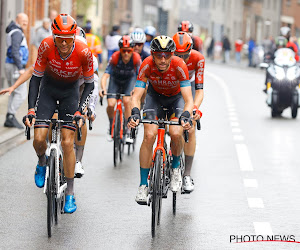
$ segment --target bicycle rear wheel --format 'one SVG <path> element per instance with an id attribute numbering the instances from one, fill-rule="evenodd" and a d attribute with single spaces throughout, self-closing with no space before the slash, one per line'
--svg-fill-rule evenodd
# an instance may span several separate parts
<path id="1" fill-rule="evenodd" d="M 114 156 L 113 154 L 114 160 L 114 165 L 116 168 L 118 161 L 120 149 L 120 124 L 119 111 L 117 110 L 116 112 L 114 128 L 114 134 L 113 138 L 114 142 Z"/>
<path id="2" fill-rule="evenodd" d="M 120 138 L 119 149 L 119 154 L 120 162 L 122 162 L 123 158 L 124 147 L 125 141 L 125 137 L 126 135 L 125 130 L 126 132 L 125 127 L 125 119 L 123 114 L 123 139 Z M 121 126 L 121 119 L 120 121 L 120 128 Z"/>
<path id="3" fill-rule="evenodd" d="M 162 193 L 162 181 L 161 170 L 163 162 L 162 154 L 161 150 L 157 150 L 155 157 L 155 160 L 152 173 L 153 174 L 152 179 L 152 220 L 151 225 L 152 237 L 155 237 L 156 227 L 156 225 L 159 225 L 160 221 L 159 222 L 160 216 L 161 205 Z"/>
<path id="4" fill-rule="evenodd" d="M 57 206 L 55 196 L 55 164 L 56 150 L 52 149 L 50 154 L 48 167 L 49 173 L 47 183 L 47 192 L 46 190 L 47 198 L 47 223 L 48 237 L 51 237 L 52 233 L 52 227 L 55 219 L 56 223 L 57 221 Z"/>

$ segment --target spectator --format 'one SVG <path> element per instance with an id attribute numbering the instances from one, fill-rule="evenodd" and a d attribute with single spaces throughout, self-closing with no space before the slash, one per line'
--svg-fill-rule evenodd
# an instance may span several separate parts
<path id="1" fill-rule="evenodd" d="M 268 54 L 273 53 L 276 48 L 275 44 L 272 37 L 270 36 L 271 37 L 267 37 L 263 40 L 262 45 L 264 50 L 264 54 Z"/>
<path id="2" fill-rule="evenodd" d="M 256 46 L 255 41 L 254 39 L 250 38 L 248 42 L 248 58 L 249 62 L 248 66 L 251 67 L 253 66 L 253 62 L 252 61 L 253 57 L 253 53 L 255 46 Z"/>
<path id="3" fill-rule="evenodd" d="M 87 25 L 85 28 L 87 44 L 88 46 L 91 50 L 93 54 L 98 60 L 99 64 L 99 67 L 101 70 L 102 66 L 102 53 L 101 42 L 98 36 L 94 35 L 91 31 L 91 21 L 90 23 L 88 20 Z"/>
<path id="4" fill-rule="evenodd" d="M 51 23 L 50 18 L 44 18 L 43 21 L 43 25 L 37 30 L 34 42 L 35 47 L 38 49 L 40 44 L 44 38 L 48 37 L 48 36 L 52 35 L 51 28 L 50 29 Z"/>
<path id="5" fill-rule="evenodd" d="M 52 23 L 54 19 L 58 16 L 58 12 L 56 10 L 52 9 L 51 11 L 50 9 L 50 15 L 49 15 L 51 23 Z"/>
<path id="6" fill-rule="evenodd" d="M 241 40 L 240 38 L 235 41 L 235 46 L 236 62 L 239 63 L 240 63 L 241 59 L 241 52 L 243 44 L 242 38 Z"/>
<path id="7" fill-rule="evenodd" d="M 212 62 L 214 59 L 214 50 L 215 42 L 213 37 L 212 37 L 208 48 L 207 49 L 207 57 L 209 58 L 211 57 Z"/>
<path id="8" fill-rule="evenodd" d="M 11 22 L 6 29 L 7 37 L 7 49 L 5 65 L 5 70 L 6 76 L 9 86 L 12 86 L 19 77 L 19 76 L 25 72 L 25 67 L 27 63 L 28 59 L 28 47 L 24 32 L 27 28 L 28 24 L 28 16 L 24 13 L 19 13 L 16 18 L 15 22 L 11 20 Z M 24 127 L 16 120 L 15 115 L 18 109 L 26 98 L 27 94 L 27 85 L 22 83 L 9 97 L 8 106 L 5 123 L 4 124 L 5 127 L 15 127 L 21 129 Z"/>
<path id="9" fill-rule="evenodd" d="M 118 25 L 114 25 L 116 26 L 113 26 L 112 30 L 109 35 L 106 36 L 105 41 L 105 45 L 108 51 L 108 55 L 107 60 L 108 62 L 113 53 L 119 50 L 119 44 L 118 44 L 120 39 L 121 39 L 120 31 L 120 27 Z"/>
<path id="10" fill-rule="evenodd" d="M 223 54 L 223 63 L 228 63 L 230 59 L 230 52 L 231 48 L 229 40 L 227 36 L 223 36 L 223 42 L 222 40 L 223 46 L 222 44 Z"/>

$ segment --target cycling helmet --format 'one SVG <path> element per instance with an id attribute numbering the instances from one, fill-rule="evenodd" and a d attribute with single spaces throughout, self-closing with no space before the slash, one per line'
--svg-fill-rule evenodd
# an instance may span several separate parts
<path id="1" fill-rule="evenodd" d="M 166 36 L 156 36 L 152 41 L 150 45 L 151 52 L 174 52 L 176 48 L 176 46 L 174 42 L 170 37 Z"/>
<path id="2" fill-rule="evenodd" d="M 134 43 L 132 39 L 129 37 L 131 36 L 125 35 L 124 36 L 123 35 L 119 41 L 119 48 L 132 48 L 134 47 Z"/>
<path id="3" fill-rule="evenodd" d="M 277 48 L 280 47 L 286 47 L 287 42 L 288 42 L 286 38 L 284 36 L 280 36 L 275 39 L 275 43 Z"/>
<path id="4" fill-rule="evenodd" d="M 144 33 L 143 29 L 139 28 L 136 28 L 130 35 L 130 36 L 134 43 L 145 43 L 146 39 L 145 33 Z"/>
<path id="5" fill-rule="evenodd" d="M 76 36 L 76 40 L 80 40 L 81 41 L 87 45 L 87 41 L 83 36 L 77 35 Z"/>
<path id="6" fill-rule="evenodd" d="M 151 35 L 149 36 L 155 37 L 156 33 L 156 29 L 152 26 L 149 26 L 145 27 L 144 31 L 146 35 Z"/>
<path id="7" fill-rule="evenodd" d="M 192 23 L 189 21 L 182 21 L 178 26 L 178 31 L 181 31 L 188 32 L 192 33 L 194 28 Z"/>
<path id="8" fill-rule="evenodd" d="M 176 48 L 176 52 L 187 52 L 191 50 L 193 46 L 193 42 L 192 39 L 187 33 L 183 32 L 177 32 L 173 37 L 173 41 L 175 42 Z"/>
<path id="9" fill-rule="evenodd" d="M 86 33 L 85 32 L 81 27 L 77 26 L 76 32 L 76 36 L 80 36 L 84 38 L 85 40 L 86 38 Z"/>
<path id="10" fill-rule="evenodd" d="M 70 15 L 66 14 L 60 14 L 54 19 L 51 27 L 54 35 L 60 35 L 75 34 L 76 32 L 77 25 L 76 22 Z"/>

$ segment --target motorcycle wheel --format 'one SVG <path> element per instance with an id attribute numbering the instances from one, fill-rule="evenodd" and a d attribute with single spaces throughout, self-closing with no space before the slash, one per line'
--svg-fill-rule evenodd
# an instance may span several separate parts
<path id="1" fill-rule="evenodd" d="M 293 119 L 295 119 L 297 117 L 298 105 L 298 94 L 294 94 L 292 98 L 291 109 L 291 114 Z"/>
<path id="2" fill-rule="evenodd" d="M 278 95 L 274 93 L 272 93 L 272 97 L 271 108 L 271 115 L 273 118 L 277 116 L 278 116 L 279 113 L 278 112 L 277 106 L 278 102 Z"/>

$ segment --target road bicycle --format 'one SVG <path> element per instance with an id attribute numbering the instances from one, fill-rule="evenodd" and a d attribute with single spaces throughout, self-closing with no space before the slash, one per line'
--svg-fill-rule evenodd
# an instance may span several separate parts
<path id="1" fill-rule="evenodd" d="M 51 125 L 51 142 L 47 151 L 51 153 L 49 155 L 47 158 L 45 180 L 44 188 L 43 192 L 47 195 L 47 227 L 48 237 L 51 237 L 53 224 L 58 224 L 58 214 L 64 214 L 65 196 L 65 192 L 67 185 L 64 173 L 63 162 L 63 154 L 61 144 L 61 129 L 63 124 L 72 123 L 73 121 L 68 121 L 60 120 L 53 118 L 48 120 L 46 119 L 36 119 L 36 123 L 42 122 Z M 25 134 L 28 140 L 30 140 L 30 128 L 26 126 Z M 82 129 L 78 127 L 77 139 L 80 141 L 82 135 L 81 130 Z"/>
<path id="2" fill-rule="evenodd" d="M 171 165 L 172 159 L 171 152 L 168 148 L 165 138 L 166 130 L 166 125 L 177 125 L 181 126 L 178 121 L 165 121 L 164 119 L 154 120 L 143 119 L 139 123 L 154 124 L 158 125 L 157 144 L 154 150 L 152 158 L 152 166 L 149 172 L 148 179 L 148 190 L 147 205 L 150 206 L 151 205 L 152 212 L 151 221 L 151 229 L 152 237 L 155 237 L 156 225 L 160 225 L 160 218 L 162 206 L 162 198 L 167 198 L 168 188 L 169 190 L 170 178 Z M 177 192 L 173 192 L 173 214 L 177 213 L 176 212 L 176 198 Z M 188 142 L 188 131 L 184 131 L 184 136 L 185 142 Z M 184 162 L 181 158 L 180 168 L 183 174 L 184 168 Z M 135 135 L 135 129 L 131 129 L 131 135 L 134 139 Z"/>
<path id="3" fill-rule="evenodd" d="M 118 158 L 122 163 L 124 149 L 124 145 L 127 144 L 128 148 L 128 156 L 130 153 L 131 146 L 133 151 L 135 147 L 135 138 L 133 143 L 125 143 L 125 133 L 126 135 L 125 119 L 124 112 L 123 97 L 127 95 L 118 93 L 117 94 L 111 93 L 107 93 L 107 95 L 115 96 L 117 100 L 117 104 L 115 107 L 114 112 L 114 116 L 112 124 L 111 133 L 111 137 L 113 140 L 114 144 L 113 148 L 114 148 L 113 158 L 114 162 L 114 166 L 117 166 L 118 162 Z M 104 98 L 100 97 L 100 104 L 103 105 L 103 99 Z"/>

